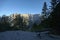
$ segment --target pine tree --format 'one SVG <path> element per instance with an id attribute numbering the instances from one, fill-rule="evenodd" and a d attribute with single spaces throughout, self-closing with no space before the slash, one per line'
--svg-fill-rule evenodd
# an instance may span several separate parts
<path id="1" fill-rule="evenodd" d="M 48 7 L 47 9 L 47 5 L 45 1 L 43 6 L 42 13 L 42 19 L 45 19 L 47 15 L 46 10 L 47 12 Z"/>
<path id="2" fill-rule="evenodd" d="M 54 9 L 51 13 L 51 14 L 48 19 L 48 24 L 51 29 L 52 29 L 51 32 L 53 34 L 55 34 L 60 35 L 60 18 L 59 20 L 60 16 L 60 10 L 59 12 L 60 8 L 60 3 L 58 3 Z"/>
<path id="3" fill-rule="evenodd" d="M 57 0 L 51 0 L 51 9 L 54 9 L 55 5 L 56 7 L 57 1 Z"/>

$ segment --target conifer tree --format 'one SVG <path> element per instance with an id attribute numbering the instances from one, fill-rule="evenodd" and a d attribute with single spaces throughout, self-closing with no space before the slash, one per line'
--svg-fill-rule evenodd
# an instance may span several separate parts
<path id="1" fill-rule="evenodd" d="M 47 9 L 47 5 L 45 1 L 43 6 L 42 13 L 42 19 L 44 20 L 46 18 L 47 14 L 46 12 L 48 8 Z"/>

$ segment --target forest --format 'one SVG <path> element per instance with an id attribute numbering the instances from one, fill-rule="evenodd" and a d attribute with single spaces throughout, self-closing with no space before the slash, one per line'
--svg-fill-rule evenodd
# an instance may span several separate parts
<path id="1" fill-rule="evenodd" d="M 27 24 L 26 20 L 23 21 L 23 17 L 22 17 L 19 15 L 15 16 L 17 17 L 12 20 L 13 19 L 9 18 L 9 16 L 4 15 L 0 17 L 0 32 L 8 31 L 12 30 L 10 31 L 15 30 L 21 30 L 25 31 L 38 32 L 45 31 L 49 31 L 49 33 L 56 35 L 60 35 L 60 2 L 56 0 L 51 0 L 51 5 L 49 9 L 47 8 L 47 4 L 48 3 L 44 2 L 44 5 L 41 6 L 43 6 L 41 16 L 41 21 L 40 19 L 41 23 L 37 24 L 35 22 L 30 30 L 29 31 L 29 26 L 28 28 L 26 24 Z"/>

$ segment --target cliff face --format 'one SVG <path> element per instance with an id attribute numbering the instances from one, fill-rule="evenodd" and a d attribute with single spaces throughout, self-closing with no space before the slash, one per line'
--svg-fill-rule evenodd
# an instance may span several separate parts
<path id="1" fill-rule="evenodd" d="M 34 23 L 35 22 L 41 21 L 40 20 L 40 14 L 21 14 L 21 15 L 23 18 L 28 20 Z"/>
<path id="2" fill-rule="evenodd" d="M 25 22 L 27 26 L 32 26 L 34 24 L 32 23 L 36 23 L 39 24 L 41 20 L 40 19 L 40 14 L 12 14 L 11 16 L 10 14 L 11 20 L 11 21 L 15 19 L 17 15 L 19 15 L 23 18 L 23 22 Z"/>

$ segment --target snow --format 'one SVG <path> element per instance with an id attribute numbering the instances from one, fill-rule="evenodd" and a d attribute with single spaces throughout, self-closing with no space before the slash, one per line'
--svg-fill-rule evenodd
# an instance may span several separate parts
<path id="1" fill-rule="evenodd" d="M 18 30 L 19 31 L 12 31 L 0 32 L 0 40 L 60 40 L 60 38 L 53 38 L 49 37 L 48 33 L 47 35 L 48 31 L 44 32 L 40 32 L 40 36 L 36 35 L 39 33 L 33 32 L 22 31 Z M 60 36 L 59 35 L 59 37 L 60 37 Z"/>

